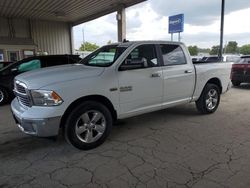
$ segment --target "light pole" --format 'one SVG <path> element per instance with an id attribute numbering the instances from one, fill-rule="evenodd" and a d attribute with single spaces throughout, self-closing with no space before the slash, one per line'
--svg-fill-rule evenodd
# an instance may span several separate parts
<path id="1" fill-rule="evenodd" d="M 220 44 L 219 55 L 218 53 L 220 60 L 222 60 L 223 48 L 223 39 L 224 35 L 223 37 L 224 33 L 224 14 L 225 4 L 225 0 L 222 0 L 221 7 L 221 21 L 220 36 Z"/>
<path id="2" fill-rule="evenodd" d="M 82 26 L 82 32 L 83 46 L 83 51 L 85 51 L 85 39 L 84 30 L 84 26 Z"/>

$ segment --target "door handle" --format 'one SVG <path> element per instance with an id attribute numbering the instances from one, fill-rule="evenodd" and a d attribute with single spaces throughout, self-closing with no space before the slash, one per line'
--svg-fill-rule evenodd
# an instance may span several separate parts
<path id="1" fill-rule="evenodd" d="M 159 73 L 153 73 L 151 76 L 152 78 L 159 77 L 162 75 Z"/>
<path id="2" fill-rule="evenodd" d="M 190 70 L 185 70 L 184 73 L 192 73 L 194 71 Z"/>

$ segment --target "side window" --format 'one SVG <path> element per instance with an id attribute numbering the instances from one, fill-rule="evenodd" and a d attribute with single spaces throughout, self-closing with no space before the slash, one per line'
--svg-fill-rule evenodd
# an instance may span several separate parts
<path id="1" fill-rule="evenodd" d="M 18 66 L 18 72 L 24 72 L 33 70 L 41 68 L 41 64 L 40 60 L 36 59 L 34 60 L 33 60 L 26 62 L 23 63 Z"/>
<path id="2" fill-rule="evenodd" d="M 67 60 L 69 60 L 69 64 L 79 63 L 78 62 L 82 59 L 81 58 L 77 56 L 74 56 L 70 57 L 69 55 L 69 59 Z"/>
<path id="3" fill-rule="evenodd" d="M 46 64 L 47 67 L 61 65 L 68 64 L 68 57 L 64 56 L 66 57 L 62 57 L 58 56 L 59 57 L 54 56 L 56 57 L 47 57 L 45 58 Z"/>
<path id="4" fill-rule="evenodd" d="M 129 69 L 133 69 L 144 68 L 154 67 L 159 66 L 159 61 L 158 61 L 156 52 L 155 45 L 151 44 L 146 44 L 148 45 L 141 45 L 137 47 L 128 55 L 126 59 L 122 64 L 123 67 L 124 65 L 130 67 Z"/>
<path id="5" fill-rule="evenodd" d="M 165 66 L 176 65 L 180 65 L 188 63 L 186 61 L 185 55 L 183 51 L 179 45 L 161 44 L 160 47 L 162 52 L 164 64 Z"/>

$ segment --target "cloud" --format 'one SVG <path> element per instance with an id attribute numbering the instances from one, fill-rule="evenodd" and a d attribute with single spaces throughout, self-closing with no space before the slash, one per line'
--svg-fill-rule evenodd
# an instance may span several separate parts
<path id="1" fill-rule="evenodd" d="M 115 19 L 115 13 L 112 13 L 112 14 L 105 16 L 89 22 L 84 23 L 74 27 L 74 43 L 75 49 L 79 48 L 83 41 L 83 29 L 84 31 L 84 40 L 92 43 L 96 43 L 98 45 L 102 45 L 106 44 L 110 40 L 113 42 L 117 41 L 117 25 L 113 23 L 112 24 L 111 18 Z"/>
<path id="2" fill-rule="evenodd" d="M 181 8 L 185 10 L 186 20 L 184 28 L 184 33 L 182 33 L 182 41 L 189 45 L 197 45 L 200 47 L 209 47 L 219 44 L 220 24 L 219 13 L 220 15 L 220 0 L 199 1 L 195 0 L 189 0 L 188 3 L 180 3 L 180 0 L 158 0 L 156 1 L 150 0 L 126 9 L 127 31 L 127 40 L 170 40 L 170 36 L 168 33 L 168 15 L 176 14 L 181 12 Z M 250 16 L 250 1 L 242 0 L 237 3 L 231 0 L 226 0 L 226 7 L 227 13 L 225 17 L 225 42 L 232 40 L 237 41 L 241 45 L 249 43 L 250 35 L 250 24 L 247 20 Z M 111 14 L 83 24 L 85 33 L 85 40 L 100 45 L 105 45 L 110 39 L 113 43 L 117 41 L 117 28 L 116 13 Z M 81 25 L 74 28 L 75 42 L 75 48 L 78 48 L 82 42 L 82 25 Z M 187 14 L 190 18 L 188 23 Z M 177 3 L 179 7 L 176 9 Z M 244 5 L 244 8 L 240 8 Z"/>
<path id="3" fill-rule="evenodd" d="M 167 16 L 183 13 L 185 14 L 185 23 L 186 23 L 194 25 L 209 25 L 213 23 L 217 18 L 218 20 L 220 16 L 221 4 L 221 0 L 190 0 L 186 1 L 180 0 L 157 0 L 157 4 L 155 0 L 149 0 L 148 2 L 154 11 L 161 15 Z M 240 10 L 250 6 L 250 1 L 248 0 L 243 0 L 239 1 L 233 0 L 226 0 L 225 7 L 225 13 L 228 14 L 234 11 Z"/>
<path id="4" fill-rule="evenodd" d="M 213 33 L 205 32 L 203 33 L 198 35 L 196 34 L 185 34 L 185 33 L 181 35 L 181 39 L 187 46 L 192 45 L 197 45 L 198 47 L 205 48 L 210 47 L 215 45 L 219 45 L 220 40 L 219 42 L 220 37 L 219 33 Z M 225 44 L 230 41 L 236 41 L 238 44 L 238 46 L 241 46 L 247 43 L 250 43 L 250 37 L 249 39 L 250 33 L 250 32 L 245 32 L 247 33 L 239 33 L 229 34 L 225 34 L 224 39 L 224 44 Z"/>

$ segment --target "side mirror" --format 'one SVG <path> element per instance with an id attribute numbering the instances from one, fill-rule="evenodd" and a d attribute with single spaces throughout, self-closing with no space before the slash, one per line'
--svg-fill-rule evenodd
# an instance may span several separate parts
<path id="1" fill-rule="evenodd" d="M 119 67 L 119 71 L 123 71 L 137 69 L 144 68 L 145 66 L 145 62 L 142 60 L 136 60 L 126 59 L 123 64 Z"/>

